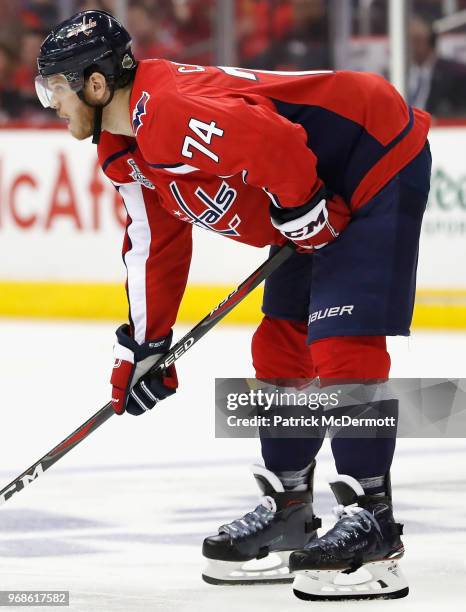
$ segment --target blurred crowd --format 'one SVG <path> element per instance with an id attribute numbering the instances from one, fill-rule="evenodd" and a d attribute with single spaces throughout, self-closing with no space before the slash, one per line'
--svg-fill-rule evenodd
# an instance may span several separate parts
<path id="1" fill-rule="evenodd" d="M 334 68 L 330 41 L 329 3 L 322 0 L 235 0 L 236 64 L 251 68 L 294 70 Z M 95 8 L 117 13 L 121 3 L 116 0 L 90 1 L 86 0 L 0 0 L 0 122 L 15 120 L 36 123 L 53 120 L 53 116 L 40 108 L 35 96 L 34 81 L 38 49 L 44 37 L 57 22 L 75 11 Z M 127 0 L 125 24 L 133 38 L 133 47 L 137 58 L 164 57 L 177 61 L 195 64 L 216 64 L 215 24 L 217 0 Z M 410 25 L 411 62 L 408 93 L 409 101 L 441 117 L 466 116 L 466 65 L 439 56 L 432 23 L 442 16 L 443 0 L 411 0 L 413 16 Z M 361 30 L 361 10 L 370 5 L 366 27 L 373 36 L 387 34 L 387 17 L 388 0 L 341 0 L 351 4 L 353 18 L 352 35 L 368 34 Z M 466 9 L 466 0 L 456 0 L 457 10 Z"/>

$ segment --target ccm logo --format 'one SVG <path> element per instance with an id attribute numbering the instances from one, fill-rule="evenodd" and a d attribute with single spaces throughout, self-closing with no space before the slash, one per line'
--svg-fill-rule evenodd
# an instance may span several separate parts
<path id="1" fill-rule="evenodd" d="M 309 317 L 308 322 L 309 324 L 317 320 L 326 318 L 330 317 L 341 316 L 345 314 L 349 315 L 353 314 L 354 305 L 345 305 L 343 306 L 339 306 L 327 308 L 323 310 L 319 310 L 312 313 Z"/>
<path id="2" fill-rule="evenodd" d="M 182 355 L 193 345 L 195 341 L 193 337 L 189 338 L 171 354 L 167 358 L 163 363 L 163 368 L 168 368 L 172 364 Z"/>
<path id="3" fill-rule="evenodd" d="M 25 475 L 13 483 L 11 487 L 4 491 L 2 495 L 0 495 L 0 505 L 6 502 L 10 497 L 24 488 L 42 474 L 44 470 L 41 464 L 39 462 L 34 468 L 33 472 Z"/>

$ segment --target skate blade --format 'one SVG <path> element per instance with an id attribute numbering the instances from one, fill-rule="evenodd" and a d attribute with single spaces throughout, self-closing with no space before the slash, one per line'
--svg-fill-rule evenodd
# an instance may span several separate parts
<path id="1" fill-rule="evenodd" d="M 290 574 L 288 564 L 290 555 L 292 551 L 279 552 L 271 553 L 264 559 L 238 562 L 221 561 L 208 559 L 208 563 L 202 575 L 203 580 L 209 584 L 220 585 L 272 584 L 289 583 L 293 582 L 294 575 Z"/>
<path id="2" fill-rule="evenodd" d="M 395 599 L 407 596 L 409 592 L 409 587 L 396 561 L 386 560 L 367 564 L 352 573 L 346 573 L 335 570 L 306 570 L 295 572 L 295 577 L 293 585 L 293 592 L 298 599 L 314 601 L 325 600 L 377 599 Z"/>

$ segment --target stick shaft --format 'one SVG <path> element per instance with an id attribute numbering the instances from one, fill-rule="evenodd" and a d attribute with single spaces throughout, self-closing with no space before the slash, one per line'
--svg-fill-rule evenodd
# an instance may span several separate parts
<path id="1" fill-rule="evenodd" d="M 0 491 L 0 506 L 4 503 L 11 497 L 23 489 L 37 478 L 78 444 L 96 429 L 111 417 L 115 413 L 111 403 L 108 403 L 95 414 L 60 443 Z"/>
<path id="2" fill-rule="evenodd" d="M 269 258 L 254 272 L 223 300 L 203 319 L 174 345 L 171 348 L 150 370 L 149 374 L 159 369 L 164 369 L 173 363 L 188 350 L 213 327 L 217 324 L 234 308 L 246 297 L 287 259 L 295 252 L 295 248 L 292 243 L 287 243 Z"/>
<path id="3" fill-rule="evenodd" d="M 176 361 L 213 327 L 219 323 L 222 319 L 287 259 L 295 252 L 294 246 L 288 243 L 283 246 L 244 281 L 180 340 L 154 365 L 150 372 L 167 367 Z M 36 479 L 111 417 L 115 413 L 111 403 L 108 403 L 60 443 L 0 491 L 0 506 Z"/>

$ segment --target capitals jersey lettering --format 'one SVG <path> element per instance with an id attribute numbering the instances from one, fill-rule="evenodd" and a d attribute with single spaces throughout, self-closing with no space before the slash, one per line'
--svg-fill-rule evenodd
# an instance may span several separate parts
<path id="1" fill-rule="evenodd" d="M 294 207 L 305 204 L 323 184 L 346 201 L 353 211 L 364 205 L 392 178 L 417 155 L 425 144 L 430 123 L 428 114 L 408 106 L 389 83 L 377 75 L 351 72 L 274 72 L 245 70 L 237 68 L 182 65 L 164 60 L 146 60 L 139 63 L 130 99 L 130 109 L 134 138 L 103 133 L 97 150 L 103 170 L 118 188 L 127 208 L 128 222 L 123 249 L 128 275 L 127 286 L 133 335 L 138 342 L 166 335 L 174 323 L 185 287 L 191 258 L 191 225 L 255 246 L 280 244 L 283 239 L 270 223 L 269 206 Z"/>

